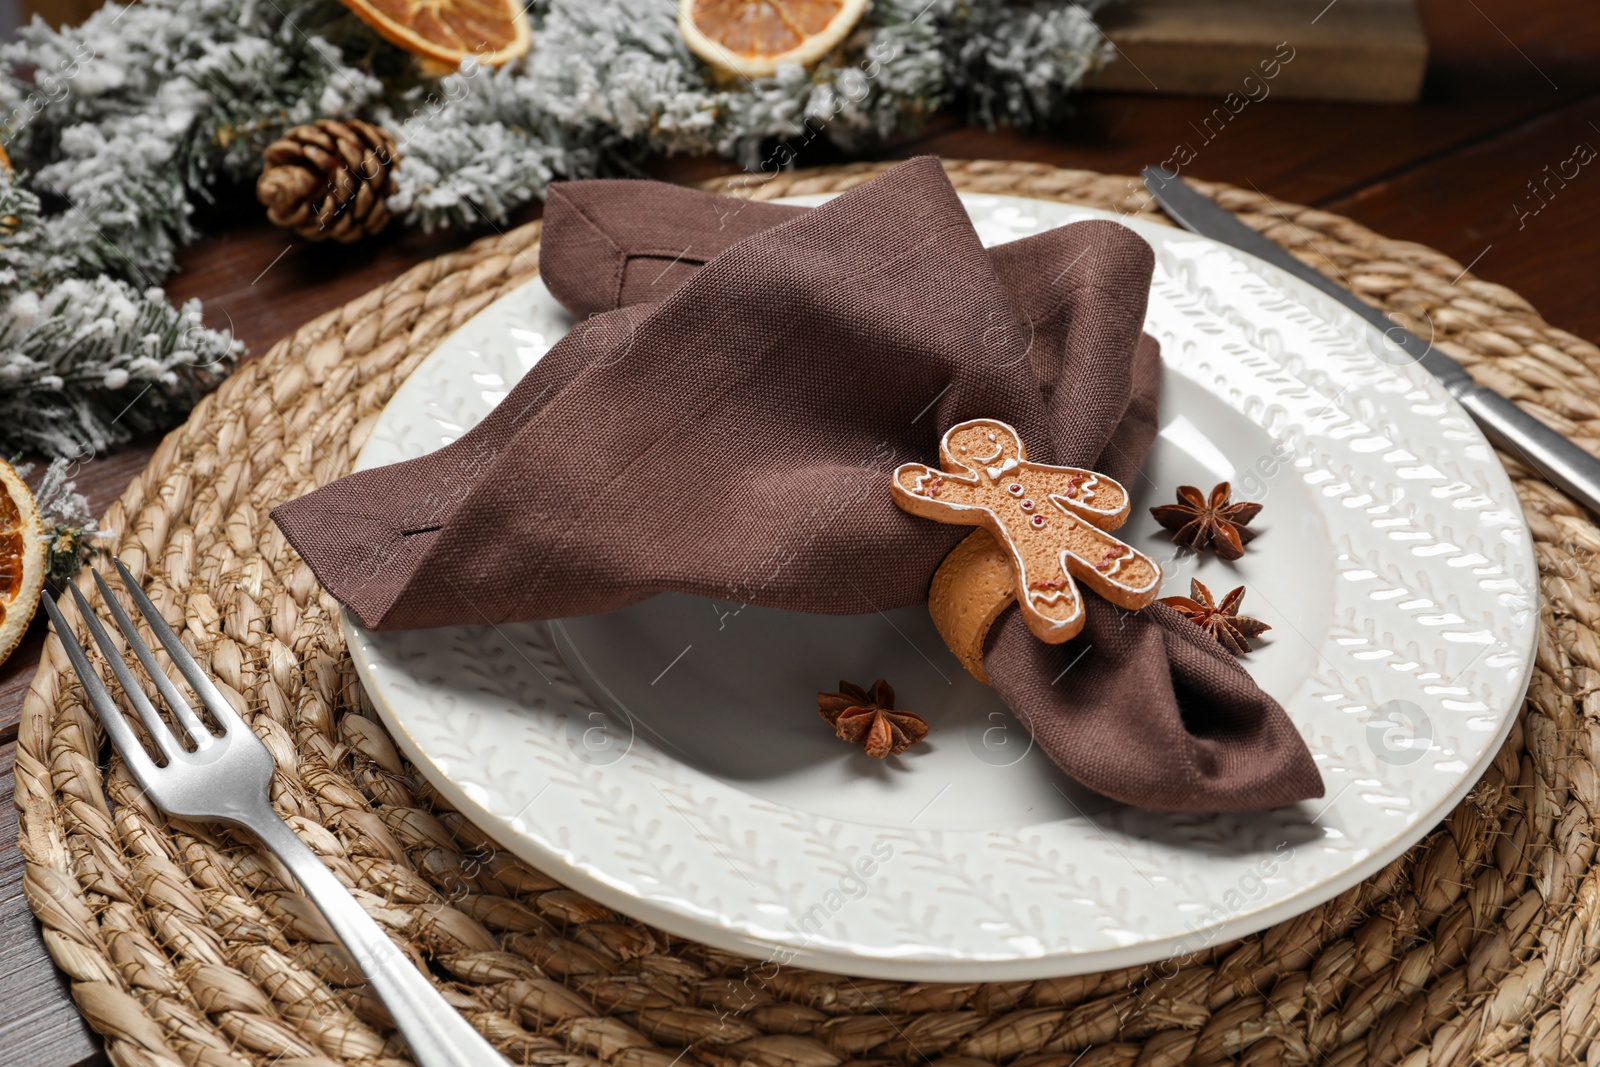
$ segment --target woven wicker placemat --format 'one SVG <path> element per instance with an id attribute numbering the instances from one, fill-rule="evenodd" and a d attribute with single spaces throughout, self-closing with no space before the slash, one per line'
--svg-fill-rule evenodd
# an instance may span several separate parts
<path id="1" fill-rule="evenodd" d="M 1296 919 L 1181 961 L 1050 981 L 946 985 L 851 979 L 759 964 L 671 937 L 615 914 L 508 857 L 454 812 L 399 755 L 357 687 L 331 600 L 267 518 L 270 507 L 345 473 L 388 397 L 438 341 L 535 271 L 539 228 L 535 223 L 430 262 L 305 327 L 235 374 L 170 435 L 104 520 L 113 545 L 275 754 L 277 808 L 512 1062 L 629 1067 L 834 1067 L 842 1063 L 1048 1066 L 1177 1063 L 1408 1064 L 1599 1062 L 1600 884 L 1593 869 L 1600 644 L 1592 595 L 1600 531 L 1585 513 L 1526 469 L 1507 463 L 1536 539 L 1544 596 L 1536 669 L 1524 711 L 1488 773 L 1443 825 L 1372 879 Z M 289 876 L 247 838 L 209 827 L 170 823 L 140 797 L 106 743 L 53 637 L 25 701 L 15 770 L 27 895 L 77 1002 L 117 1064 L 366 1064 L 407 1062 L 387 1015 Z M 1430 322 L 1442 344 L 1477 376 L 1594 450 L 1600 430 L 1600 349 L 1547 325 L 1517 294 L 1466 275 L 1460 264 L 1423 246 L 1385 239 L 1346 219 L 1227 187 L 1201 185 L 1253 225 L 1387 309 Z M 949 162 L 961 189 L 1067 200 L 1135 214 L 1153 211 L 1137 180 L 1028 164 Z M 873 164 L 787 174 L 743 191 L 763 198 L 847 189 L 884 168 Z"/>

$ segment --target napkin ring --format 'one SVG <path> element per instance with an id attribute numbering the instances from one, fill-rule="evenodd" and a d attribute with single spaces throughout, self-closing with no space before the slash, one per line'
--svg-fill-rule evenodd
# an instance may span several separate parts
<path id="1" fill-rule="evenodd" d="M 1108 533 L 1124 524 L 1130 511 L 1129 494 L 1119 482 L 1085 469 L 1029 463 L 1018 431 L 1000 420 L 975 419 L 952 426 L 941 439 L 939 469 L 918 463 L 903 464 L 892 473 L 891 491 L 896 504 L 907 512 L 942 523 L 979 526 L 946 557 L 929 588 L 930 612 L 947 644 L 973 676 L 988 683 L 981 659 L 989 626 L 1012 601 L 1018 602 L 1029 630 L 1046 643 L 1063 643 L 1081 632 L 1085 615 L 1078 582 L 1110 602 L 1134 611 L 1154 601 L 1163 574 L 1155 560 Z"/>

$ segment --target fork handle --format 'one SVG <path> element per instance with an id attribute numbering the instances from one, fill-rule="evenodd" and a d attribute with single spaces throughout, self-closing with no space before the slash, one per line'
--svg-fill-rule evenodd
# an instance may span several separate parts
<path id="1" fill-rule="evenodd" d="M 235 815 L 236 820 L 252 832 L 286 865 L 351 953 L 394 1019 L 419 1067 L 505 1067 L 506 1061 L 430 983 L 322 861 L 269 806 L 265 810 Z"/>

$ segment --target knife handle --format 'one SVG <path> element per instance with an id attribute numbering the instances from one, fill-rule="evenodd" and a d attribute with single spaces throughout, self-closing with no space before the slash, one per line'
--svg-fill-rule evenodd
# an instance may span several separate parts
<path id="1" fill-rule="evenodd" d="M 1522 460 L 1545 476 L 1550 482 L 1594 513 L 1600 514 L 1600 460 L 1521 409 L 1508 399 L 1485 387 L 1475 384 L 1451 390 L 1457 401 L 1469 412 L 1492 443 Z"/>

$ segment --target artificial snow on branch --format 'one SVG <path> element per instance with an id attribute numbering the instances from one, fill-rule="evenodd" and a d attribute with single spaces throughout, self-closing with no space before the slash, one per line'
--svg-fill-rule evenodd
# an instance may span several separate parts
<path id="1" fill-rule="evenodd" d="M 46 578 L 59 584 L 73 577 L 92 554 L 95 542 L 110 531 L 101 531 L 87 499 L 77 491 L 75 481 L 70 478 L 70 462 L 63 457 L 51 462 L 32 492 L 45 532 L 47 560 Z M 17 474 L 25 479 L 31 475 L 34 465 L 24 464 L 15 468 Z"/>
<path id="2" fill-rule="evenodd" d="M 558 179 L 631 172 L 649 154 L 720 152 L 759 172 L 794 166 L 815 141 L 854 151 L 909 133 L 933 110 L 954 103 L 984 123 L 1046 124 L 1062 118 L 1066 93 L 1110 56 L 1090 12 L 1103 1 L 1019 3 L 1008 0 L 876 0 L 854 32 L 816 67 L 782 66 L 772 77 L 734 82 L 717 77 L 689 51 L 678 32 L 674 0 L 534 0 L 532 48 L 525 57 L 492 71 L 469 60 L 441 79 L 422 76 L 412 61 L 333 0 L 144 0 L 99 9 L 80 26 L 53 31 L 37 20 L 0 48 L 0 139 L 19 171 L 0 180 L 0 450 L 72 455 L 178 420 L 239 358 L 239 347 L 228 334 L 204 328 L 197 305 L 174 308 L 158 286 L 175 269 L 177 248 L 194 239 L 193 204 L 255 181 L 263 149 L 293 127 L 322 119 L 367 119 L 395 134 L 401 158 L 388 208 L 405 223 L 428 228 L 501 225 Z"/>
<path id="3" fill-rule="evenodd" d="M 675 5 L 668 0 L 550 0 L 536 16 L 532 51 L 522 61 L 493 71 L 467 64 L 434 87 L 414 90 L 389 119 L 406 162 L 397 170 L 396 214 L 427 228 L 504 222 L 515 209 L 542 195 L 549 180 L 625 169 L 647 154 L 715 152 L 735 158 L 750 171 L 775 171 L 802 163 L 805 147 L 820 139 L 848 151 L 913 133 L 920 121 L 943 105 L 964 103 L 974 119 L 988 124 L 1043 125 L 1063 118 L 1067 93 L 1109 58 L 1110 47 L 1089 13 L 1102 2 L 1017 4 L 1006 0 L 875 0 L 857 30 L 829 57 L 813 68 L 786 66 L 769 78 L 722 84 L 690 53 L 677 30 Z"/>
<path id="4" fill-rule="evenodd" d="M 40 214 L 38 199 L 10 174 L 0 175 L 0 346 L 0 454 L 39 452 L 56 457 L 87 455 L 136 433 L 170 426 L 230 370 L 243 348 L 228 335 L 203 326 L 198 300 L 175 309 L 159 287 L 140 288 L 110 274 L 74 277 L 81 263 L 73 231 Z"/>

